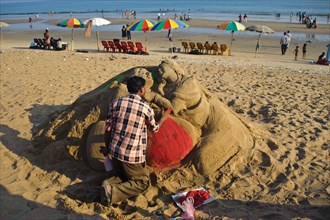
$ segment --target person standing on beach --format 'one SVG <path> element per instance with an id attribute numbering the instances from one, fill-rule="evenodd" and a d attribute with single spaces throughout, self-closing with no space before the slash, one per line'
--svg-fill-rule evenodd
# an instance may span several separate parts
<path id="1" fill-rule="evenodd" d="M 126 32 L 127 40 L 131 40 L 131 33 L 129 29 L 128 31 L 127 27 L 130 25 L 127 24 L 126 27 Z"/>
<path id="2" fill-rule="evenodd" d="M 287 33 L 285 31 L 284 34 L 281 38 L 280 40 L 281 48 L 282 55 L 285 55 L 287 49 L 288 41 Z"/>
<path id="3" fill-rule="evenodd" d="M 114 175 L 108 179 L 104 180 L 100 189 L 101 203 L 104 205 L 110 205 L 127 199 L 140 194 L 147 190 L 150 184 L 149 171 L 146 164 L 147 130 L 147 128 L 153 132 L 157 132 L 162 124 L 168 117 L 172 109 L 168 108 L 166 111 L 162 110 L 162 115 L 158 123 L 154 119 L 155 114 L 153 110 L 143 98 L 146 94 L 145 79 L 138 76 L 132 76 L 127 82 L 128 96 L 114 100 L 110 105 L 106 122 L 105 137 L 106 151 L 105 153 L 111 156 L 115 168 Z"/>
<path id="4" fill-rule="evenodd" d="M 45 49 L 50 49 L 50 45 L 51 47 L 50 43 L 51 39 L 49 32 L 49 30 L 47 27 L 44 33 L 44 38 L 43 38 L 45 45 Z"/>
<path id="5" fill-rule="evenodd" d="M 294 53 L 295 56 L 294 60 L 297 61 L 298 60 L 299 46 L 296 46 L 296 47 L 293 53 Z"/>
<path id="6" fill-rule="evenodd" d="M 127 35 L 127 31 L 125 26 L 122 26 L 122 28 L 121 33 L 123 41 L 125 38 L 126 40 Z"/>
<path id="7" fill-rule="evenodd" d="M 241 24 L 242 20 L 242 15 L 240 13 L 238 17 L 238 22 L 240 22 Z"/>
<path id="8" fill-rule="evenodd" d="M 247 23 L 247 15 L 245 13 L 243 17 L 245 23 Z"/>
<path id="9" fill-rule="evenodd" d="M 303 46 L 302 51 L 303 55 L 302 53 L 302 59 L 305 59 L 306 57 L 307 50 L 307 46 L 306 42 Z"/>

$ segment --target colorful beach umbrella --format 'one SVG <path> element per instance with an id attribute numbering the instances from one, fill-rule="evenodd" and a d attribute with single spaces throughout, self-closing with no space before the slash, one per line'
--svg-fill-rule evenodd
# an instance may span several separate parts
<path id="1" fill-rule="evenodd" d="M 71 40 L 71 51 L 72 51 L 74 47 L 73 43 L 75 42 L 73 41 L 74 35 L 74 28 L 83 28 L 85 27 L 83 22 L 79 19 L 75 18 L 68 18 L 63 20 L 58 23 L 57 22 L 57 26 L 65 27 L 70 28 L 72 29 Z"/>
<path id="2" fill-rule="evenodd" d="M 86 38 L 86 32 L 89 36 L 90 38 L 91 26 L 97 26 L 95 27 L 102 26 L 103 26 L 111 24 L 112 23 L 108 20 L 102 18 L 94 17 L 96 18 L 91 18 L 87 19 L 84 23 L 85 27 L 86 27 L 85 36 Z M 97 43 L 97 47 L 99 52 L 99 33 L 100 32 L 96 31 Z"/>
<path id="3" fill-rule="evenodd" d="M 146 32 L 151 30 L 152 28 L 157 22 L 153 21 L 154 20 L 145 19 L 141 19 L 129 25 L 126 29 L 126 30 L 131 31 L 143 31 L 145 34 L 145 41 L 148 48 L 148 41 Z"/>
<path id="4" fill-rule="evenodd" d="M 167 19 L 165 20 L 158 22 L 160 23 L 155 24 L 153 28 L 150 30 L 154 31 L 163 30 L 174 29 L 183 28 L 187 28 L 190 26 L 184 22 L 180 20 Z M 171 53 L 173 50 L 172 37 L 170 36 Z"/>
<path id="5" fill-rule="evenodd" d="M 83 22 L 79 19 L 75 18 L 68 18 L 66 19 L 65 19 L 59 22 L 57 25 L 58 26 L 70 28 L 83 28 L 85 27 Z"/>
<path id="6" fill-rule="evenodd" d="M 143 20 L 139 20 L 129 25 L 126 29 L 130 31 L 144 31 L 142 32 L 150 31 L 152 28 L 157 22 L 156 22 L 152 20 L 146 19 L 141 19 Z"/>
<path id="7" fill-rule="evenodd" d="M 230 22 L 226 22 L 216 27 L 219 29 L 222 30 L 236 31 L 243 31 L 247 28 L 244 25 L 238 22 L 234 21 L 228 21 Z"/>
<path id="8" fill-rule="evenodd" d="M 272 29 L 266 26 L 262 25 L 253 25 L 248 27 L 247 26 L 246 30 L 256 32 L 260 33 L 259 34 L 257 41 L 255 52 L 255 58 L 257 55 L 257 53 L 260 48 L 260 42 L 261 34 L 271 34 L 276 32 Z"/>
<path id="9" fill-rule="evenodd" d="M 231 42 L 230 51 L 232 47 L 233 38 L 234 40 L 233 36 L 234 32 L 239 31 L 243 31 L 247 28 L 244 25 L 238 22 L 234 21 L 227 21 L 229 22 L 222 23 L 222 24 L 217 26 L 218 29 L 223 30 L 231 31 Z"/>
<path id="10" fill-rule="evenodd" d="M 172 29 L 183 28 L 187 28 L 190 26 L 184 22 L 180 20 L 167 19 L 165 20 L 158 22 L 160 23 L 155 24 L 153 28 L 151 29 L 152 31 L 157 30 L 165 30 Z"/>

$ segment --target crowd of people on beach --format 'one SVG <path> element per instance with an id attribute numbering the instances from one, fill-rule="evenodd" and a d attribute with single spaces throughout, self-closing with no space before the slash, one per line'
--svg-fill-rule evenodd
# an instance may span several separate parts
<path id="1" fill-rule="evenodd" d="M 280 38 L 281 52 L 282 55 L 285 55 L 290 45 L 292 35 L 291 34 L 289 30 L 285 32 L 284 32 L 282 37 Z M 318 57 L 317 61 L 312 61 L 312 63 L 323 65 L 329 65 L 330 63 L 330 44 L 327 45 L 328 49 L 327 56 L 325 56 L 325 52 L 321 52 L 323 53 Z M 304 43 L 302 47 L 302 59 L 306 59 L 307 49 L 307 43 Z M 294 56 L 294 60 L 297 61 L 298 60 L 299 52 L 299 45 L 296 45 L 295 49 L 293 51 Z"/>
<path id="2" fill-rule="evenodd" d="M 137 14 L 136 11 L 137 10 L 130 10 L 132 11 L 126 10 L 124 11 L 122 11 L 122 18 L 125 19 L 129 20 L 132 19 L 136 19 Z"/>
<path id="3" fill-rule="evenodd" d="M 302 12 L 300 11 L 296 13 L 296 16 L 299 17 L 299 23 L 305 24 L 306 26 L 306 28 L 314 28 L 314 29 L 318 27 L 318 22 L 316 17 L 313 18 L 310 14 L 309 16 L 306 12 Z M 291 12 L 290 17 L 290 21 L 291 23 L 291 18 L 293 15 Z"/>
<path id="4" fill-rule="evenodd" d="M 188 12 L 181 12 L 179 16 L 176 12 L 174 15 L 174 19 L 176 20 L 180 19 L 182 21 L 187 21 L 191 20 L 191 16 L 190 11 L 189 9 Z M 166 15 L 165 11 L 160 10 L 157 14 L 157 21 L 160 21 L 161 17 L 163 19 L 166 19 Z"/>

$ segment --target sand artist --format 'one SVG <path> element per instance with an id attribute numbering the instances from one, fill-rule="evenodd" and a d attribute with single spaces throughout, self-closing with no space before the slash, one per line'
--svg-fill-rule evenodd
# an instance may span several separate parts
<path id="1" fill-rule="evenodd" d="M 68 155 L 76 159 L 86 159 L 90 167 L 104 175 L 104 157 L 100 150 L 104 143 L 105 120 L 107 116 L 109 103 L 117 98 L 127 96 L 127 80 L 133 76 L 139 76 L 145 79 L 145 85 L 146 93 L 144 98 L 154 110 L 156 121 L 160 120 L 162 109 L 174 108 L 172 114 L 163 124 L 157 133 L 148 133 L 148 143 L 146 157 L 148 168 L 155 171 L 171 169 L 184 166 L 188 169 L 195 170 L 201 175 L 207 176 L 218 170 L 239 152 L 251 149 L 255 144 L 254 138 L 246 123 L 216 97 L 199 84 L 194 76 L 186 75 L 176 62 L 168 60 L 155 67 L 136 67 L 120 74 L 106 82 L 94 90 L 81 96 L 70 106 L 61 113 L 55 116 L 53 121 L 47 125 L 34 137 L 35 145 L 40 146 L 47 155 L 53 155 L 49 160 L 59 161 Z M 57 153 L 56 151 L 66 152 L 65 154 Z"/>
<path id="2" fill-rule="evenodd" d="M 138 195 L 147 189 L 149 185 L 149 172 L 145 162 L 147 139 L 147 124 L 152 132 L 157 132 L 159 128 L 168 117 L 171 111 L 171 108 L 162 111 L 162 115 L 158 123 L 155 121 L 153 109 L 143 99 L 146 93 L 145 81 L 142 77 L 134 76 L 127 80 L 127 88 L 130 95 L 114 100 L 109 107 L 109 111 L 106 122 L 105 137 L 106 150 L 105 155 L 110 154 L 115 168 L 114 172 L 110 178 L 103 181 L 101 189 L 101 202 L 106 205 L 119 202 L 131 197 Z"/>

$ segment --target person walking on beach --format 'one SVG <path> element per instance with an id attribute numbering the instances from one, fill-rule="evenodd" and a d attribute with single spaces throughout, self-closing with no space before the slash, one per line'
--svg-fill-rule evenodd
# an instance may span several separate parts
<path id="1" fill-rule="evenodd" d="M 285 55 L 287 49 L 288 41 L 287 33 L 285 31 L 284 34 L 281 38 L 280 40 L 281 48 L 282 55 Z"/>
<path id="2" fill-rule="evenodd" d="M 299 46 L 296 46 L 296 47 L 293 53 L 294 53 L 295 56 L 294 60 L 297 61 L 298 60 Z"/>
<path id="3" fill-rule="evenodd" d="M 132 76 L 127 82 L 128 96 L 114 100 L 110 105 L 106 122 L 105 136 L 106 150 L 112 158 L 113 164 L 115 168 L 114 175 L 108 179 L 104 180 L 100 189 L 101 203 L 104 205 L 110 205 L 127 199 L 140 194 L 147 190 L 150 184 L 149 171 L 146 164 L 147 130 L 148 127 L 152 132 L 157 132 L 162 124 L 168 117 L 172 109 L 162 110 L 162 115 L 158 123 L 155 121 L 155 114 L 153 110 L 143 98 L 146 94 L 145 79 L 138 76 Z"/>
<path id="4" fill-rule="evenodd" d="M 307 46 L 306 42 L 303 46 L 302 51 L 302 59 L 305 59 L 306 57 L 307 50 Z"/>
<path id="5" fill-rule="evenodd" d="M 291 34 L 289 30 L 288 29 L 286 36 L 287 34 L 288 39 L 288 43 L 287 47 L 289 48 L 291 40 Z"/>

